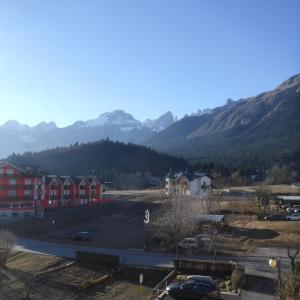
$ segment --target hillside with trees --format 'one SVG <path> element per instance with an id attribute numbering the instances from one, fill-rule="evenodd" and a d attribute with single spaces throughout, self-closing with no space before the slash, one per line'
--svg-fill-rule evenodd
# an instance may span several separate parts
<path id="1" fill-rule="evenodd" d="M 127 144 L 105 140 L 84 144 L 75 144 L 69 147 L 59 147 L 39 152 L 28 152 L 21 155 L 14 154 L 6 158 L 8 162 L 21 166 L 28 166 L 35 168 L 44 169 L 48 173 L 60 175 L 69 175 L 73 176 L 80 175 L 96 175 L 100 177 L 102 181 L 107 181 L 112 182 L 114 186 L 122 188 L 132 188 L 148 186 L 151 176 L 164 176 L 170 168 L 182 170 L 190 166 L 184 159 L 175 157 L 165 154 L 161 154 L 149 148 L 132 144 Z"/>
<path id="2" fill-rule="evenodd" d="M 174 155 L 180 155 L 195 162 L 206 163 L 214 163 L 226 166 L 230 168 L 256 169 L 257 168 L 266 170 L 276 164 L 281 165 L 291 165 L 293 169 L 300 169 L 300 75 L 295 75 L 274 89 L 249 98 L 236 101 L 229 101 L 226 105 L 213 109 L 211 113 L 199 116 L 193 116 L 184 118 L 149 139 L 145 144 L 157 150 Z"/>

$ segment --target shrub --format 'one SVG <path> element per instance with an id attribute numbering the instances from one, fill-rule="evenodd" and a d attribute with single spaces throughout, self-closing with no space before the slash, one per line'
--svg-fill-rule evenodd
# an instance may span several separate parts
<path id="1" fill-rule="evenodd" d="M 244 282 L 244 278 L 245 270 L 242 266 L 236 266 L 233 271 L 231 275 L 231 280 L 232 288 L 236 290 L 236 289 L 241 288 Z"/>

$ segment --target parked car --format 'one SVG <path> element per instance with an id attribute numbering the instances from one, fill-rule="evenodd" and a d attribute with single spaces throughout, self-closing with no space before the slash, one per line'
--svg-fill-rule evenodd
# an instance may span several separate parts
<path id="1" fill-rule="evenodd" d="M 8 220 L 7 217 L 0 216 L 0 222 L 6 222 Z"/>
<path id="2" fill-rule="evenodd" d="M 290 221 L 300 221 L 300 214 L 296 213 L 294 213 L 294 214 L 286 216 L 286 219 Z"/>
<path id="3" fill-rule="evenodd" d="M 194 279 L 189 279 L 183 282 L 177 281 L 169 285 L 166 289 L 166 293 L 176 299 L 185 299 L 196 300 L 201 299 L 205 300 L 212 299 L 218 299 L 220 296 L 220 291 L 214 283 L 206 282 L 205 283 Z"/>
<path id="4" fill-rule="evenodd" d="M 199 247 L 199 245 L 198 241 L 194 238 L 185 238 L 185 239 L 179 242 L 179 246 L 182 248 L 187 249 L 195 249 Z"/>
<path id="5" fill-rule="evenodd" d="M 291 206 L 293 207 L 288 207 L 287 210 L 288 214 L 289 213 L 295 214 L 293 213 L 299 213 L 300 211 L 300 207 L 298 206 Z"/>
<path id="6" fill-rule="evenodd" d="M 86 241 L 90 240 L 92 239 L 92 235 L 88 232 L 79 232 L 75 233 L 71 235 L 71 239 L 75 240 Z"/>
<path id="7" fill-rule="evenodd" d="M 273 215 L 265 216 L 264 219 L 266 221 L 277 221 L 286 220 L 286 217 L 284 215 L 276 214 L 271 214 Z"/>

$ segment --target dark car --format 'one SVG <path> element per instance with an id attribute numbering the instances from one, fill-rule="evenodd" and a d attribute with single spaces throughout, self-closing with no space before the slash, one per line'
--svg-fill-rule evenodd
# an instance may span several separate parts
<path id="1" fill-rule="evenodd" d="M 175 282 L 169 285 L 166 290 L 167 294 L 171 296 L 176 299 L 182 299 L 199 300 L 218 299 L 220 296 L 220 291 L 219 291 L 214 283 L 197 281 L 198 280 L 186 280 L 188 281 L 180 282 Z"/>
<path id="2" fill-rule="evenodd" d="M 276 214 L 271 214 L 273 215 L 266 216 L 264 217 L 265 221 L 281 221 L 286 219 L 284 215 Z"/>
<path id="3" fill-rule="evenodd" d="M 71 235 L 71 239 L 76 240 L 84 241 L 88 241 L 92 239 L 92 235 L 88 232 L 79 232 L 75 233 Z"/>

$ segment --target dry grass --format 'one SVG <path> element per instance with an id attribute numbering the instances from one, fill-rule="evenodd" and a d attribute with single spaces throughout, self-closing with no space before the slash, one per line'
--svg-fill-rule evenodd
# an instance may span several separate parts
<path id="1" fill-rule="evenodd" d="M 27 285 L 25 278 L 37 273 L 47 270 L 51 268 L 51 272 L 42 274 L 35 278 L 32 282 L 33 287 L 30 292 L 30 299 L 35 300 L 39 299 L 60 300 L 79 300 L 83 299 L 98 300 L 138 300 L 142 299 L 146 300 L 150 300 L 152 295 L 152 288 L 160 279 L 158 278 L 149 271 L 143 271 L 145 278 L 145 285 L 141 287 L 138 283 L 138 276 L 141 271 L 137 270 L 134 278 L 130 278 L 133 272 L 129 270 L 123 273 L 111 276 L 111 270 L 105 269 L 93 269 L 76 264 L 54 271 L 51 267 L 63 264 L 66 260 L 60 258 L 29 253 L 15 252 L 9 261 L 5 270 L 0 270 L 0 299 L 24 300 L 26 296 L 26 289 Z M 82 288 L 88 282 L 93 282 L 96 284 L 86 288 Z M 147 283 L 151 274 L 155 283 Z M 99 278 L 107 277 L 107 280 L 100 282 Z"/>
<path id="2" fill-rule="evenodd" d="M 300 194 L 300 189 L 294 188 L 290 185 L 284 184 L 280 184 L 282 185 L 269 185 L 265 186 L 271 191 L 271 193 L 277 194 L 275 193 L 282 194 L 286 193 L 289 194 Z M 258 188 L 260 187 L 258 186 L 239 186 L 237 187 L 231 187 L 230 190 L 233 191 L 249 192 L 254 191 Z"/>
<path id="3" fill-rule="evenodd" d="M 259 212 L 258 208 L 255 206 L 254 202 L 248 200 L 242 199 L 244 200 L 235 200 L 233 201 L 227 200 L 220 202 L 220 210 L 228 213 L 249 214 L 248 215 L 258 214 Z"/>
<path id="4" fill-rule="evenodd" d="M 253 246 L 279 246 L 283 247 L 287 244 L 289 240 L 295 241 L 300 239 L 300 221 L 295 221 L 291 222 L 285 221 L 262 221 L 258 220 L 256 216 L 247 216 L 237 215 L 231 217 L 230 224 L 234 230 L 243 229 L 243 233 L 248 238 L 244 240 L 247 245 L 251 244 Z"/>
<path id="5" fill-rule="evenodd" d="M 140 299 L 148 300 L 152 299 L 152 289 L 151 289 L 147 287 L 135 285 L 131 283 L 125 282 L 116 282 L 111 286 L 107 287 L 105 292 L 101 296 L 100 294 L 98 299 L 105 300 L 123 300 L 127 299 L 134 300 L 142 300 Z"/>
<path id="6" fill-rule="evenodd" d="M 65 261 L 65 259 L 57 257 L 51 256 L 42 255 L 34 254 L 30 254 L 22 252 L 17 252 L 19 253 L 14 253 L 14 254 L 9 260 L 7 264 L 6 264 L 8 268 L 13 269 L 20 269 L 25 272 L 39 272 L 55 264 Z"/>

